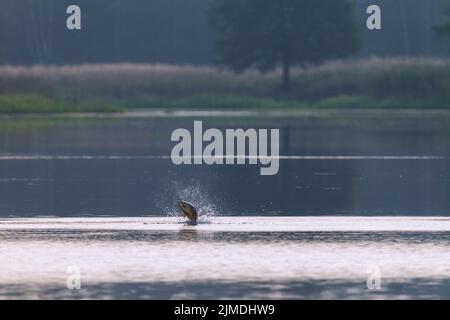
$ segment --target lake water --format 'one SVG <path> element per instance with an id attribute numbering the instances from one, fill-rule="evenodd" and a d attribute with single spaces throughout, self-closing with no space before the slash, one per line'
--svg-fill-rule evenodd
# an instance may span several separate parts
<path id="1" fill-rule="evenodd" d="M 132 113 L 121 116 L 0 117 L 0 298 L 356 298 L 450 298 L 450 114 L 446 112 L 302 112 L 291 113 L 273 112 L 263 115 L 250 112 L 215 113 L 161 112 Z M 281 140 L 280 174 L 270 177 L 261 177 L 257 166 L 174 166 L 168 156 L 171 150 L 170 133 L 177 128 L 192 128 L 194 120 L 203 120 L 204 127 L 227 128 L 279 128 Z M 173 205 L 179 199 L 188 200 L 200 208 L 200 224 L 195 227 L 185 225 Z M 75 265 L 81 272 L 81 290 L 66 289 L 67 269 Z M 367 279 L 375 274 L 380 281 L 380 289 L 368 290 Z"/>
<path id="2" fill-rule="evenodd" d="M 450 218 L 372 217 L 217 217 L 204 219 L 196 228 L 183 224 L 180 218 L 147 217 L 143 218 L 71 218 L 5 219 L 0 222 L 0 298 L 90 298 L 97 299 L 120 298 L 206 299 L 215 298 L 314 298 L 328 299 L 359 298 L 450 298 Z M 68 268 L 74 266 L 79 270 L 81 277 L 81 290 L 67 290 Z M 380 289 L 368 290 L 367 280 L 372 271 L 380 276 Z"/>

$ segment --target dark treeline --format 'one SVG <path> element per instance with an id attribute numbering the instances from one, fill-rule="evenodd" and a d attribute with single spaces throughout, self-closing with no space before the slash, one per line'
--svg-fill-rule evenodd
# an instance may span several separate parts
<path id="1" fill-rule="evenodd" d="M 0 62 L 16 64 L 45 63 L 59 64 L 89 62 L 114 62 L 123 61 L 138 62 L 185 63 L 201 64 L 210 62 L 213 55 L 212 42 L 209 26 L 207 0 L 34 0 L 1 0 L 0 5 Z M 69 31 L 66 27 L 66 7 L 72 4 L 78 4 L 82 10 L 82 31 Z"/>
<path id="2" fill-rule="evenodd" d="M 186 64 L 209 64 L 215 62 L 214 38 L 208 15 L 208 0 L 34 0 L 1 0 L 0 5 L 0 64 L 70 64 L 92 62 L 140 62 Z M 411 56 L 424 55 L 438 56 L 447 55 L 450 51 L 447 44 L 448 40 L 437 37 L 432 30 L 434 25 L 441 23 L 445 19 L 442 13 L 443 9 L 449 2 L 445 0 L 357 0 L 356 13 L 363 34 L 363 46 L 357 56 L 390 56 L 407 55 Z M 383 31 L 368 31 L 365 27 L 366 9 L 369 4 L 377 4 L 382 7 L 383 19 Z M 71 4 L 79 4 L 82 9 L 82 31 L 70 31 L 66 29 L 66 7 Z"/>

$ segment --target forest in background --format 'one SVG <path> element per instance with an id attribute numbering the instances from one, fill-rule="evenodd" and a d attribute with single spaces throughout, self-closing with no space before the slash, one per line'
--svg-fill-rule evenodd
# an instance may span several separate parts
<path id="1" fill-rule="evenodd" d="M 65 64 L 126 62 L 205 65 L 214 63 L 216 58 L 213 35 L 208 15 L 208 0 L 76 0 L 1 0 L 0 5 L 0 64 Z M 363 45 L 356 57 L 385 56 L 447 56 L 450 52 L 448 41 L 443 41 L 436 36 L 431 27 L 443 21 L 442 11 L 450 3 L 446 0 L 356 0 L 356 17 L 361 26 Z M 383 29 L 379 31 L 370 31 L 365 28 L 366 8 L 371 4 L 379 4 L 382 9 Z M 74 3 L 79 4 L 82 9 L 82 23 L 83 27 L 81 31 L 68 31 L 65 25 L 67 6 Z"/>
<path id="2" fill-rule="evenodd" d="M 442 12 L 450 6 L 449 0 L 355 0 L 354 13 L 341 11 L 343 21 L 353 14 L 361 44 L 353 48 L 353 40 L 348 43 L 350 50 L 344 54 L 333 54 L 343 50 L 339 45 L 343 32 L 334 30 L 330 21 L 322 34 L 313 25 L 311 33 L 295 38 L 297 49 L 291 47 L 298 60 L 289 65 L 289 90 L 280 91 L 281 80 L 286 74 L 280 59 L 272 59 L 271 54 L 289 42 L 279 45 L 277 29 L 273 34 L 262 63 L 271 66 L 261 74 L 251 62 L 247 60 L 244 72 L 237 73 L 217 65 L 220 55 L 210 9 L 210 0 L 76 0 L 82 10 L 82 30 L 72 31 L 66 28 L 66 7 L 74 2 L 66 0 L 1 0 L 0 7 L 0 113 L 121 111 L 130 108 L 343 108 L 421 109 L 450 108 L 450 38 L 438 36 L 433 27 L 449 21 Z M 300 9 L 289 19 L 297 24 L 292 31 L 295 35 L 302 33 L 302 21 L 297 21 L 297 16 L 306 19 L 306 24 L 326 24 L 322 19 L 330 13 L 328 0 L 304 2 L 314 8 L 315 15 L 309 15 Z M 233 67 L 234 48 L 238 48 L 255 34 L 263 40 L 267 37 L 265 19 L 259 19 L 260 26 L 241 39 L 227 39 L 232 59 L 227 65 Z M 382 9 L 382 30 L 369 31 L 366 27 L 366 8 L 371 4 L 378 4 Z M 313 64 L 304 63 L 308 56 L 320 55 L 320 51 L 327 54 Z M 258 8 L 254 14 L 271 14 L 273 9 Z M 313 50 L 316 36 L 322 39 L 320 50 Z M 253 19 L 254 15 L 243 15 L 240 24 Z M 243 50 L 238 56 L 243 57 L 249 51 Z M 335 33 L 327 36 L 327 28 Z M 237 32 L 232 38 L 240 37 L 241 33 Z M 253 1 L 247 0 L 242 9 Z M 259 52 L 260 47 L 248 48 Z M 266 2 L 267 8 L 274 3 Z M 266 19 L 272 23 L 277 19 Z"/>

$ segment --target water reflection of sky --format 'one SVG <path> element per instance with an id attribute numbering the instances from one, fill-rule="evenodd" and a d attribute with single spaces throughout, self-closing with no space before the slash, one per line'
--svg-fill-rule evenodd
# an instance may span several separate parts
<path id="1" fill-rule="evenodd" d="M 40 216 L 45 215 L 68 216 L 94 215 L 135 216 L 154 214 L 164 215 L 173 210 L 174 203 L 183 197 L 196 204 L 208 202 L 223 214 L 284 215 L 448 215 L 450 211 L 449 136 L 449 114 L 445 112 L 414 113 L 352 112 L 299 112 L 288 115 L 280 111 L 261 115 L 254 112 L 225 114 L 204 112 L 146 113 L 130 114 L 120 118 L 115 116 L 50 118 L 0 118 L 0 216 Z M 260 177 L 258 166 L 174 166 L 169 159 L 171 149 L 170 136 L 173 129 L 180 128 L 191 128 L 194 120 L 203 120 L 204 128 L 280 128 L 281 152 L 280 174 L 272 177 Z"/>
<path id="2" fill-rule="evenodd" d="M 351 297 L 356 296 L 372 298 L 379 296 L 413 297 L 437 295 L 450 277 L 450 220 L 446 218 L 355 218 L 353 223 L 346 217 L 311 218 L 310 225 L 307 218 L 257 218 L 221 217 L 201 224 L 196 228 L 186 226 L 176 218 L 104 219 L 97 218 L 18 220 L 3 220 L 0 224 L 0 296 L 33 297 L 37 289 L 43 296 L 70 297 L 73 293 L 65 289 L 66 269 L 73 264 L 81 268 L 85 290 L 76 294 L 94 297 L 119 297 L 126 294 L 136 297 L 171 297 L 190 293 L 191 297 L 204 297 L 208 291 L 215 297 L 283 297 L 302 297 L 307 292 L 317 296 Z M 384 291 L 368 292 L 366 285 L 368 269 L 372 265 L 380 269 Z"/>

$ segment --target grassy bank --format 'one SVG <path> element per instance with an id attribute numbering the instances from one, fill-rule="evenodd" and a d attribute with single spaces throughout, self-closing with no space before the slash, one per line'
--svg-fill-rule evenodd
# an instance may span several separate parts
<path id="1" fill-rule="evenodd" d="M 112 104 L 83 101 L 83 102 L 76 103 L 65 101 L 61 99 L 47 97 L 36 94 L 14 94 L 10 95 L 0 95 L 0 113 L 14 114 L 19 113 L 69 113 L 73 112 L 77 113 L 82 112 L 115 112 L 122 111 L 123 109 Z"/>
<path id="2" fill-rule="evenodd" d="M 294 69 L 292 73 L 292 91 L 288 96 L 279 94 L 280 71 L 276 71 L 264 74 L 254 71 L 238 74 L 212 67 L 123 64 L 65 66 L 37 66 L 28 68 L 8 66 L 0 66 L 0 113 L 41 112 L 105 112 L 122 110 L 129 108 L 322 108 L 450 108 L 450 59 L 371 59 L 361 61 L 331 62 L 315 67 Z"/>

